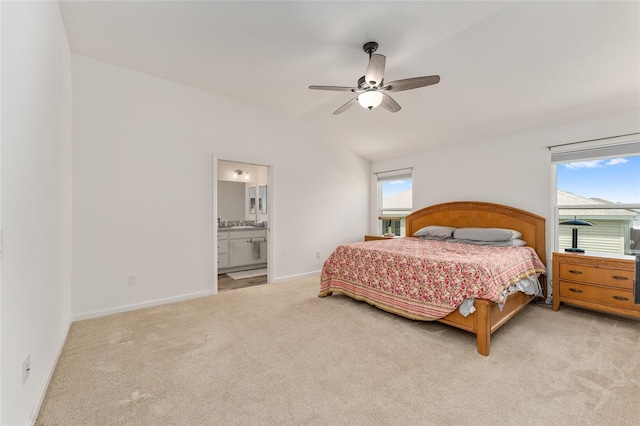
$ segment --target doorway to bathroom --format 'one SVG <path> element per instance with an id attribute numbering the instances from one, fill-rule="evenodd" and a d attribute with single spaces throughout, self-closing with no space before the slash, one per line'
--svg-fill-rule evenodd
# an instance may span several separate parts
<path id="1" fill-rule="evenodd" d="M 215 261 L 217 265 L 216 284 L 217 291 L 221 292 L 268 283 L 269 257 L 269 218 L 271 207 L 269 201 L 269 166 L 225 160 L 217 160 L 216 175 L 216 205 L 214 222 L 217 249 Z"/>

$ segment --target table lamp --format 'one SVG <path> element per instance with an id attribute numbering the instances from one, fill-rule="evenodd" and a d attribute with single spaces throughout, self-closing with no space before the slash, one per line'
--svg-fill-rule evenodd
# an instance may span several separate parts
<path id="1" fill-rule="evenodd" d="M 573 252 L 582 253 L 585 251 L 577 247 L 578 241 L 578 230 L 577 226 L 593 226 L 593 224 L 582 220 L 577 220 L 574 216 L 574 219 L 561 222 L 560 221 L 560 225 L 568 225 L 573 226 L 572 231 L 572 248 L 565 248 L 565 252 Z"/>

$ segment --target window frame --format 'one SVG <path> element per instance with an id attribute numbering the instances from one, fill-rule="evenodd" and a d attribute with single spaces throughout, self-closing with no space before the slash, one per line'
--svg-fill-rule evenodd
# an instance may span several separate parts
<path id="1" fill-rule="evenodd" d="M 619 210 L 628 210 L 637 211 L 640 217 L 640 201 L 636 203 L 592 204 L 558 204 L 558 167 L 568 163 L 624 157 L 633 157 L 640 156 L 640 139 L 636 138 L 624 143 L 605 145 L 601 145 L 564 149 L 552 153 L 551 157 L 552 167 L 552 189 L 554 226 L 553 227 L 553 251 L 560 251 L 560 212 L 563 210 Z M 624 254 L 630 254 L 631 248 L 627 246 L 627 236 L 625 236 L 625 241 L 623 245 Z M 588 215 L 584 215 L 586 220 L 589 222 Z M 630 232 L 628 239 L 632 236 Z"/>
<path id="2" fill-rule="evenodd" d="M 375 173 L 376 177 L 377 201 L 376 207 L 378 220 L 377 223 L 377 229 L 382 231 L 382 235 L 387 233 L 386 221 L 391 220 L 394 222 L 399 222 L 399 224 L 394 224 L 394 234 L 398 236 L 405 236 L 406 232 L 405 217 L 412 212 L 413 197 L 411 197 L 411 206 L 399 208 L 383 208 L 382 203 L 383 203 L 382 188 L 383 182 L 388 181 L 404 179 L 411 179 L 411 190 L 413 195 L 413 167 L 409 168 L 401 169 L 385 172 L 381 172 Z M 388 220 L 386 217 L 393 218 Z"/>

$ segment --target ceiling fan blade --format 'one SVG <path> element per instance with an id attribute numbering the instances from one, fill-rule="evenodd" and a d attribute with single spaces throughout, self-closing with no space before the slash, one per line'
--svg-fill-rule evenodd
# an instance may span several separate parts
<path id="1" fill-rule="evenodd" d="M 308 87 L 310 88 L 308 89 L 318 90 L 339 91 L 353 91 L 357 89 L 351 87 L 333 86 L 321 86 L 313 85 Z"/>
<path id="2" fill-rule="evenodd" d="M 336 115 L 341 113 L 352 107 L 357 101 L 357 97 L 355 98 L 354 98 L 349 101 L 336 110 L 333 114 Z"/>
<path id="3" fill-rule="evenodd" d="M 370 58 L 368 66 L 365 75 L 365 81 L 371 86 L 376 86 L 382 83 L 384 75 L 385 65 L 386 59 L 384 55 L 376 54 L 372 54 Z"/>
<path id="4" fill-rule="evenodd" d="M 400 111 L 401 107 L 395 100 L 388 95 L 384 93 L 382 93 L 383 95 L 383 99 L 380 105 L 382 107 L 394 113 Z"/>
<path id="5" fill-rule="evenodd" d="M 414 89 L 435 84 L 436 84 L 440 81 L 440 77 L 438 74 L 433 76 L 427 76 L 404 79 L 391 82 L 385 85 L 382 89 L 392 92 L 396 92 Z"/>

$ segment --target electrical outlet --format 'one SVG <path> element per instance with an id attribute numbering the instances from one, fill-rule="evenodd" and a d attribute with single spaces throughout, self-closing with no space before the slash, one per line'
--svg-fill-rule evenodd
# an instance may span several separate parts
<path id="1" fill-rule="evenodd" d="M 29 376 L 30 372 L 30 355 L 29 353 L 24 361 L 23 360 L 22 367 L 22 381 L 23 385 L 24 385 Z"/>
<path id="2" fill-rule="evenodd" d="M 127 285 L 136 285 L 137 283 L 137 276 L 135 275 L 129 275 L 127 278 Z"/>
<path id="3" fill-rule="evenodd" d="M 322 258 L 321 257 L 319 250 L 317 253 L 316 251 L 316 258 L 318 259 Z"/>

